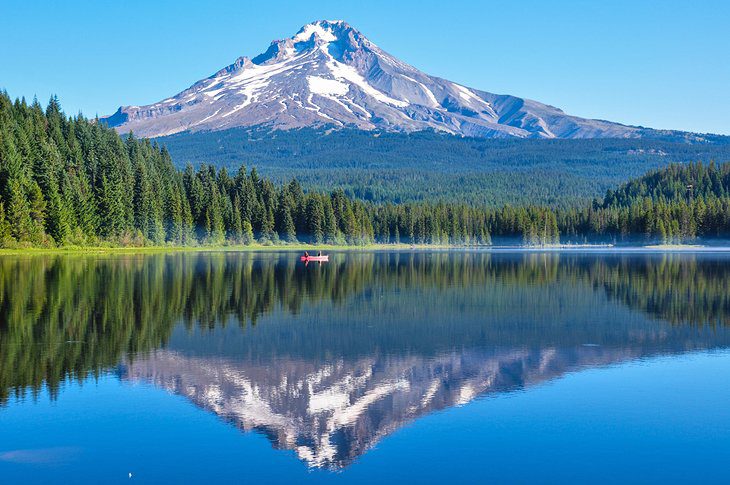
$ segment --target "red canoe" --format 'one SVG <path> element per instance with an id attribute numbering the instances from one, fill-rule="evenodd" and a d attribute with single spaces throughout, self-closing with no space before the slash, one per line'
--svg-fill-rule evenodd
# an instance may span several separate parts
<path id="1" fill-rule="evenodd" d="M 328 262 L 329 258 L 329 255 L 324 255 L 322 256 L 302 256 L 301 255 L 300 260 L 306 262 L 312 261 L 321 262 Z"/>

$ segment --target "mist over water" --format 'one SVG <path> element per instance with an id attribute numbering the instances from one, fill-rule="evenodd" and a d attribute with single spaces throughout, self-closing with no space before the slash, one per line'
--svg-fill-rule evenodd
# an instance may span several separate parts
<path id="1" fill-rule="evenodd" d="M 614 424 L 630 442 L 638 427 L 653 428 L 651 401 L 642 391 L 652 383 L 631 384 L 637 363 L 666 369 L 679 377 L 685 360 L 719 358 L 730 348 L 730 257 L 715 253 L 643 253 L 501 252 L 340 253 L 331 255 L 330 263 L 302 265 L 294 253 L 253 253 L 216 252 L 133 255 L 61 255 L 0 257 L 0 424 L 7 425 L 0 441 L 0 457 L 61 456 L 48 464 L 33 460 L 0 460 L 0 469 L 11 473 L 71 473 L 80 463 L 67 456 L 91 456 L 92 431 L 70 417 L 86 414 L 90 429 L 126 423 L 123 411 L 109 414 L 120 402 L 144 395 L 135 411 L 158 430 L 155 439 L 177 443 L 176 432 L 161 423 L 176 417 L 198 437 L 179 441 L 194 449 L 196 441 L 225 431 L 230 448 L 253 447 L 252 437 L 264 437 L 270 446 L 256 440 L 257 464 L 248 464 L 251 475 L 285 461 L 275 480 L 329 480 L 333 477 L 375 478 L 381 462 L 415 460 L 396 445 L 415 433 L 432 431 L 409 446 L 439 447 L 438 421 L 449 415 L 456 434 L 462 422 L 507 399 L 520 400 L 523 411 L 502 412 L 502 422 L 517 436 L 515 417 L 545 409 L 544 386 L 570 386 L 582 379 L 596 384 L 605 371 L 617 375 L 608 401 L 619 398 L 648 406 L 631 424 L 616 414 Z M 709 413 L 692 407 L 714 426 L 692 428 L 710 443 L 730 427 L 729 413 Z M 460 430 L 465 436 L 485 435 L 475 447 L 491 448 L 489 420 L 481 419 Z M 56 420 L 30 444 L 23 430 L 43 414 Z M 725 395 L 709 384 L 692 390 L 693 400 L 708 403 Z M 107 479 L 117 472 L 100 462 L 86 471 L 90 478 Z M 124 431 L 119 431 L 118 442 L 104 441 L 107 450 L 123 457 Z M 446 465 L 468 464 L 467 455 L 443 451 Z M 567 426 L 556 431 L 570 450 L 579 442 Z M 145 471 L 145 463 L 143 441 L 134 441 L 139 454 L 127 460 Z M 233 481 L 240 462 L 216 471 L 224 481 Z M 171 460 L 181 450 L 156 448 L 155 460 Z M 730 457 L 730 447 L 718 445 L 709 453 L 716 458 Z M 574 405 L 579 420 L 580 393 L 561 408 L 566 413 Z M 587 437 L 583 445 L 598 451 L 606 443 Z M 176 400 L 155 411 L 144 412 L 159 400 Z M 668 405 L 681 409 L 687 404 L 674 395 Z M 74 454 L 40 451 L 74 449 Z M 463 478 L 477 478 L 465 468 Z M 536 416 L 535 427 L 546 424 Z"/>

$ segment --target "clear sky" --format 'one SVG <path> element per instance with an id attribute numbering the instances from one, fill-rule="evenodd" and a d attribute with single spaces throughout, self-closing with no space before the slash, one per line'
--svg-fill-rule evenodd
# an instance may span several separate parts
<path id="1" fill-rule="evenodd" d="M 730 2 L 726 0 L 497 1 L 427 0 L 308 1 L 304 0 L 214 1 L 139 1 L 73 0 L 53 1 L 3 0 L 0 34 L 0 89 L 6 89 L 12 97 L 37 95 L 44 104 L 53 92 L 58 95 L 66 112 L 104 115 L 114 112 L 119 105 L 143 105 L 165 99 L 232 62 L 239 55 L 254 56 L 267 48 L 271 40 L 293 36 L 302 25 L 317 19 L 344 19 L 385 50 L 425 72 L 486 91 L 523 96 L 554 105 L 571 114 L 652 127 L 730 134 Z"/>

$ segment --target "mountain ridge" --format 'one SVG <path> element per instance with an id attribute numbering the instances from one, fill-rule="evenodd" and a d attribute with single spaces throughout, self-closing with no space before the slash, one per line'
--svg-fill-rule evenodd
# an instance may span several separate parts
<path id="1" fill-rule="evenodd" d="M 216 131 L 239 127 L 266 127 L 273 130 L 309 127 L 322 128 L 353 128 L 371 131 L 409 132 L 432 130 L 463 136 L 491 138 L 634 138 L 664 136 L 691 141 L 706 141 L 702 135 L 670 130 L 658 130 L 572 116 L 558 108 L 529 99 L 471 88 L 439 77 L 429 75 L 387 53 L 346 22 L 319 20 L 303 26 L 293 37 L 273 41 L 263 53 L 253 57 L 243 56 L 174 96 L 148 106 L 122 106 L 113 114 L 100 120 L 122 133 L 133 131 L 141 136 L 156 137 L 185 132 Z"/>

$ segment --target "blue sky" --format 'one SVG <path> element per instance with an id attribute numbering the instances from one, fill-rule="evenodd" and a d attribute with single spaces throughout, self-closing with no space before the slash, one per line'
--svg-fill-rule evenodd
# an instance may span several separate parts
<path id="1" fill-rule="evenodd" d="M 2 9 L 4 19 L 0 34 L 0 84 L 12 97 L 37 95 L 44 104 L 52 93 L 57 93 L 66 112 L 105 115 L 123 104 L 141 105 L 155 102 L 174 94 L 232 62 L 239 54 L 252 56 L 265 50 L 272 39 L 290 37 L 305 23 L 321 18 L 346 20 L 383 49 L 426 72 L 479 89 L 532 98 L 561 108 L 571 114 L 646 126 L 730 134 L 730 1 L 620 1 L 426 1 L 231 1 L 74 1 L 53 2 L 4 0 Z"/>

